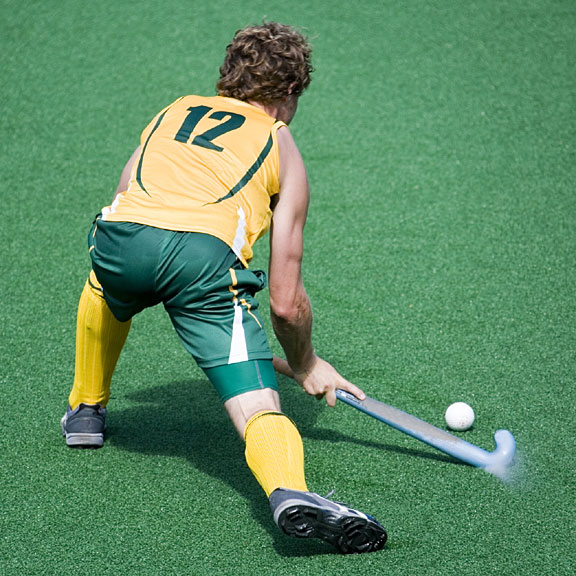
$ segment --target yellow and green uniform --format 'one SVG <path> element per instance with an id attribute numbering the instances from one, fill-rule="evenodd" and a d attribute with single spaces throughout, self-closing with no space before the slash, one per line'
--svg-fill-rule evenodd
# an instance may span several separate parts
<path id="1" fill-rule="evenodd" d="M 142 132 L 139 156 L 133 164 L 129 184 L 97 218 L 89 237 L 90 254 L 94 271 L 107 305 L 118 321 L 125 322 L 145 308 L 162 303 L 184 345 L 210 378 L 223 400 L 247 391 L 264 387 L 277 387 L 271 363 L 272 356 L 254 295 L 266 285 L 265 272 L 248 270 L 254 242 L 269 230 L 271 218 L 271 197 L 279 192 L 279 159 L 277 131 L 283 125 L 254 105 L 230 98 L 192 96 L 181 97 L 160 112 Z"/>
<path id="2" fill-rule="evenodd" d="M 141 153 L 133 168 L 128 189 L 118 195 L 112 205 L 103 209 L 102 219 L 106 221 L 138 223 L 173 231 L 198 232 L 214 236 L 226 242 L 246 267 L 252 257 L 252 246 L 269 228 L 271 219 L 270 198 L 279 192 L 279 160 L 277 140 L 277 130 L 283 123 L 276 121 L 262 110 L 245 102 L 223 97 L 186 96 L 177 100 L 157 115 L 143 132 L 141 139 Z"/>
<path id="3" fill-rule="evenodd" d="M 96 219 L 88 237 L 93 270 L 81 298 L 78 319 L 75 381 L 69 400 L 72 409 L 81 403 L 107 405 L 112 374 L 129 329 L 131 317 L 147 307 L 162 303 L 184 345 L 211 380 L 222 400 L 262 388 L 278 389 L 268 343 L 254 295 L 265 286 L 265 272 L 247 270 L 255 241 L 269 229 L 271 218 L 270 198 L 279 192 L 279 160 L 277 132 L 282 125 L 257 107 L 230 98 L 185 96 L 161 111 L 142 133 L 140 154 L 133 166 L 129 184 Z M 278 487 L 306 490 L 301 437 L 292 421 L 280 413 L 263 411 L 249 420 L 245 432 L 247 462 L 268 496 Z"/>

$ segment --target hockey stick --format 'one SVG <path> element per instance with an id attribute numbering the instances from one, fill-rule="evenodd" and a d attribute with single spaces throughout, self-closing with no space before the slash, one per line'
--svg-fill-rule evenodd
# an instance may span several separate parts
<path id="1" fill-rule="evenodd" d="M 351 394 L 342 390 L 336 390 L 337 398 L 343 402 L 385 423 L 394 428 L 419 440 L 447 454 L 474 466 L 496 474 L 504 472 L 512 463 L 516 450 L 516 444 L 513 436 L 508 430 L 497 430 L 494 436 L 496 448 L 493 452 L 488 452 L 483 449 L 396 408 L 369 397 L 362 401 Z"/>

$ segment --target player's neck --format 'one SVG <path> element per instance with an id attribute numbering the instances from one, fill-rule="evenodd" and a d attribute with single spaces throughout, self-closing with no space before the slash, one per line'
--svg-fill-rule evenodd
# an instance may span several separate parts
<path id="1" fill-rule="evenodd" d="M 282 121 L 287 124 L 289 124 L 293 117 L 296 111 L 298 103 L 298 97 L 291 95 L 280 101 L 267 104 L 255 101 L 249 100 L 248 103 L 262 110 L 274 119 Z"/>

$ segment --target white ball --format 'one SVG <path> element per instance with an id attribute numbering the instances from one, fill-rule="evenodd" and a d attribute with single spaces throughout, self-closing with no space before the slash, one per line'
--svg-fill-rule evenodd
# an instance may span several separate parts
<path id="1" fill-rule="evenodd" d="M 475 419 L 475 415 L 473 409 L 467 404 L 463 402 L 456 402 L 448 407 L 445 413 L 445 420 L 448 427 L 453 430 L 458 431 L 465 431 L 472 427 Z"/>

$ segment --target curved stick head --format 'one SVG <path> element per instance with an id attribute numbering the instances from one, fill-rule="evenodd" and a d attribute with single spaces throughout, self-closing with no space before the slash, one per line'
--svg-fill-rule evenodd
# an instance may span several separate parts
<path id="1" fill-rule="evenodd" d="M 512 434 L 507 430 L 498 430 L 494 437 L 496 445 L 496 449 L 491 454 L 485 466 L 484 465 L 485 470 L 498 476 L 502 476 L 513 462 L 516 451 L 516 443 Z"/>

